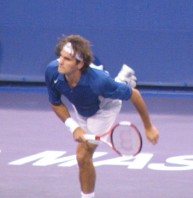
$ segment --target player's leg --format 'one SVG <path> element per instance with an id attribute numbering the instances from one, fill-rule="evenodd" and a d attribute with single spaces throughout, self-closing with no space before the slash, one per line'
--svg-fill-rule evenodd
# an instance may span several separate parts
<path id="1" fill-rule="evenodd" d="M 78 113 L 75 108 L 75 112 L 77 116 L 78 121 L 81 127 L 84 128 L 87 133 L 98 135 L 105 132 L 109 131 L 110 129 L 113 125 L 116 119 L 116 118 L 120 111 L 122 104 L 123 103 L 119 100 L 106 99 L 101 97 L 100 109 L 95 115 L 88 118 L 85 118 L 78 114 Z M 77 149 L 77 159 L 79 167 L 80 175 L 80 179 L 82 194 L 82 198 L 93 198 L 94 196 L 94 191 L 96 176 L 95 167 L 94 169 L 92 158 L 95 151 L 97 147 L 97 142 L 94 141 L 87 144 L 85 143 L 79 143 Z"/>
<path id="2" fill-rule="evenodd" d="M 135 75 L 135 71 L 130 67 L 128 65 L 124 64 L 118 74 L 115 78 L 115 81 L 124 83 L 129 85 L 134 88 L 136 87 L 136 85 L 137 79 Z"/>
<path id="3" fill-rule="evenodd" d="M 92 158 L 95 150 L 96 150 L 97 146 L 97 145 L 89 143 L 79 143 L 77 147 L 77 160 L 79 168 L 79 177 L 81 188 L 82 193 L 82 197 L 94 197 L 94 192 L 96 177 L 95 167 L 94 167 Z"/>

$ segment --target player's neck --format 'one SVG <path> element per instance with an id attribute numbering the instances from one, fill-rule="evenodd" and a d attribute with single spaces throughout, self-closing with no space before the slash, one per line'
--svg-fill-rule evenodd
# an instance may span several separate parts
<path id="1" fill-rule="evenodd" d="M 82 74 L 79 72 L 74 73 L 69 75 L 65 75 L 67 81 L 69 86 L 72 88 L 76 87 L 76 86 L 80 80 Z"/>

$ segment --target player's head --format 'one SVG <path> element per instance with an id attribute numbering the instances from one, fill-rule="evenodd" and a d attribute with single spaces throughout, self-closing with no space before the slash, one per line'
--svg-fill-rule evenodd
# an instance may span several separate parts
<path id="1" fill-rule="evenodd" d="M 93 60 L 93 56 L 92 52 L 90 48 L 90 42 L 84 38 L 78 35 L 71 35 L 67 36 L 63 36 L 60 40 L 57 46 L 55 51 L 57 56 L 60 56 L 61 51 L 64 50 L 68 52 L 75 57 L 77 61 L 81 62 L 82 60 L 84 63 L 84 65 L 81 70 L 82 72 L 86 71 L 89 67 L 90 64 Z"/>

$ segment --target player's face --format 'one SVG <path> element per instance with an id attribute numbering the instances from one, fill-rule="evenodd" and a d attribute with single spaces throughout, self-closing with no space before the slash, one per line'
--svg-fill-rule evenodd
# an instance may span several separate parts
<path id="1" fill-rule="evenodd" d="M 75 72 L 79 71 L 79 64 L 76 59 L 67 52 L 63 50 L 62 49 L 61 54 L 59 60 L 59 64 L 58 71 L 60 74 L 69 75 Z"/>

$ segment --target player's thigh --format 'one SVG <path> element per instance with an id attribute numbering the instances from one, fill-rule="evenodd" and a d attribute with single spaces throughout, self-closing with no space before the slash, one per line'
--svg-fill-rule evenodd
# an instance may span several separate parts
<path id="1" fill-rule="evenodd" d="M 120 112 L 121 107 L 122 103 L 122 102 L 118 100 L 112 101 L 114 100 L 109 100 L 109 102 L 105 107 L 100 109 L 96 114 L 91 117 L 90 116 L 87 120 L 87 126 L 88 132 L 90 132 L 92 134 L 99 135 L 109 131 L 112 127 L 117 117 Z"/>

